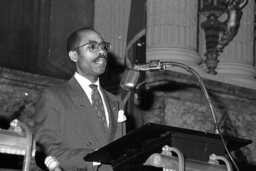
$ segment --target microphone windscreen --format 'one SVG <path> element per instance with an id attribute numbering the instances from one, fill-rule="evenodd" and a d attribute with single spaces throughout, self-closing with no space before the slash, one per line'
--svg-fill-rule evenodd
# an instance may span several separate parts
<path id="1" fill-rule="evenodd" d="M 138 81 L 140 74 L 138 71 L 130 70 L 126 70 L 122 79 L 120 85 L 123 89 L 128 90 L 135 88 L 136 85 Z"/>

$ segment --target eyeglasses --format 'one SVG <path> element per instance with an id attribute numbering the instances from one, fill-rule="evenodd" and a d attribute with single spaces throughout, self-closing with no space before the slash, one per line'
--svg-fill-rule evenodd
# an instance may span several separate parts
<path id="1" fill-rule="evenodd" d="M 76 50 L 84 46 L 89 45 L 88 48 L 90 52 L 94 53 L 98 51 L 99 49 L 99 47 L 103 50 L 107 52 L 109 52 L 111 49 L 111 44 L 108 42 L 103 42 L 99 43 L 94 41 L 90 41 L 92 42 L 86 43 L 80 46 L 73 49 L 71 50 Z"/>

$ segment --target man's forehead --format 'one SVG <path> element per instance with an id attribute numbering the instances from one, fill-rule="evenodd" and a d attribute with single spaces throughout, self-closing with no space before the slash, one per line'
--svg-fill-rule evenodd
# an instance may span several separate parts
<path id="1" fill-rule="evenodd" d="M 103 40 L 103 39 L 97 32 L 91 31 L 85 31 L 81 33 L 81 41 L 84 42 L 94 41 L 97 42 L 102 42 Z"/>

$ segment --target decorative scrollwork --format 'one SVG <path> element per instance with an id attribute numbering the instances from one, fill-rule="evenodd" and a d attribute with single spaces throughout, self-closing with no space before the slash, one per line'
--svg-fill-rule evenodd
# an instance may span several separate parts
<path id="1" fill-rule="evenodd" d="M 248 2 L 248 0 L 227 0 L 227 11 L 228 17 L 224 23 L 225 23 L 225 30 L 221 32 L 220 33 L 219 43 L 218 43 L 217 47 L 217 51 L 219 52 L 223 52 L 223 49 L 231 42 L 238 32 L 242 15 L 242 10 L 246 5 Z"/>
<path id="2" fill-rule="evenodd" d="M 232 41 L 238 32 L 240 26 L 240 22 L 243 14 L 242 10 L 247 4 L 249 0 L 213 0 L 207 1 L 201 0 L 200 3 L 201 10 L 200 8 L 200 13 L 207 17 L 206 21 L 202 22 L 201 27 L 205 30 L 206 46 L 206 55 L 205 53 L 206 58 L 205 62 L 208 69 L 208 73 L 214 75 L 218 73 L 215 70 L 217 66 L 219 54 L 223 52 L 224 48 Z M 224 14 L 227 14 L 227 18 L 223 23 L 217 19 Z"/>

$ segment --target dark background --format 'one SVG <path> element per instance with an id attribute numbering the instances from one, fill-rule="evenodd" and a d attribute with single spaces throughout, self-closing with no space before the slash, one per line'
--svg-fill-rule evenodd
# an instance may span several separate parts
<path id="1" fill-rule="evenodd" d="M 23 71 L 65 79 L 70 77 L 73 73 L 74 69 L 74 64 L 69 60 L 65 50 L 66 44 L 66 40 L 70 33 L 80 27 L 87 26 L 93 27 L 94 23 L 94 0 L 25 0 L 0 0 L 0 15 L 1 19 L 0 26 L 0 66 Z"/>

